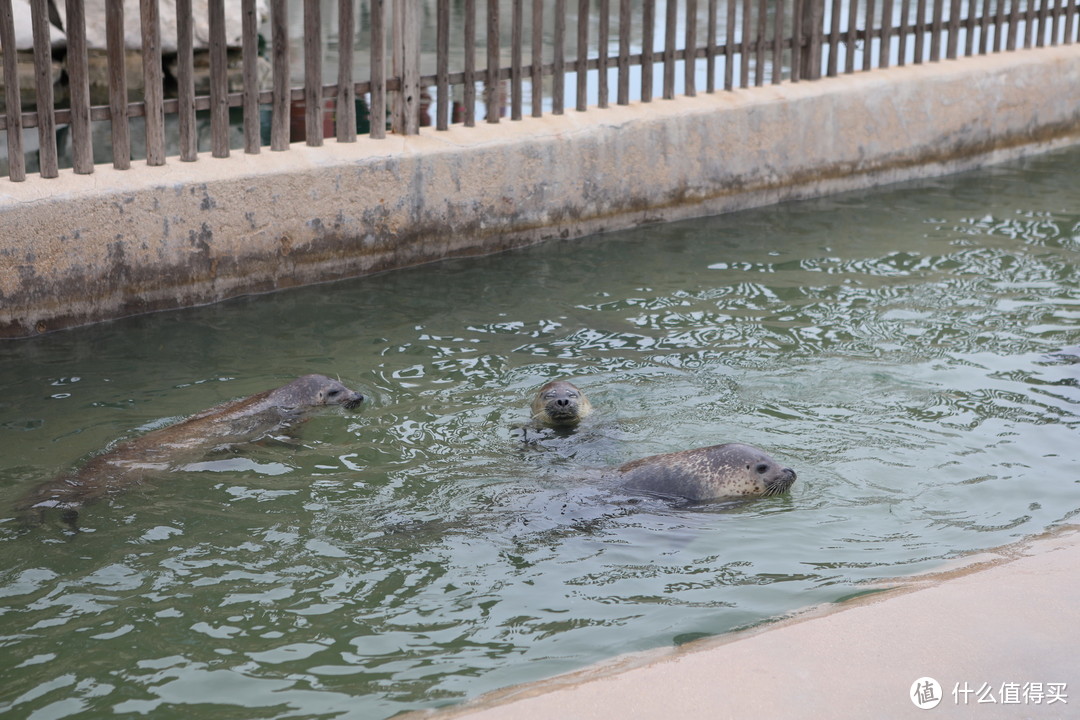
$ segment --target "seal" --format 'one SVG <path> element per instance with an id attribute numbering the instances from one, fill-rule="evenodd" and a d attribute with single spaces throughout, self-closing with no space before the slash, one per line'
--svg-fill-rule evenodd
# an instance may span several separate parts
<path id="1" fill-rule="evenodd" d="M 757 497 L 778 495 L 788 491 L 796 479 L 796 471 L 782 466 L 759 448 L 740 443 L 729 443 L 648 457 L 626 463 L 607 473 L 624 490 L 671 498 L 681 498 L 695 503 L 729 498 Z"/>
<path id="2" fill-rule="evenodd" d="M 74 527 L 79 508 L 102 497 L 138 483 L 150 472 L 167 470 L 200 457 L 211 451 L 254 441 L 307 419 L 316 411 L 327 406 L 341 406 L 347 409 L 356 409 L 365 398 L 338 381 L 322 375 L 310 374 L 277 388 L 212 407 L 178 422 L 117 445 L 91 458 L 73 473 L 62 475 L 37 487 L 20 504 L 20 510 L 41 513 L 50 508 L 58 509 L 66 522 Z"/>
<path id="3" fill-rule="evenodd" d="M 557 380 L 549 382 L 539 389 L 531 404 L 532 419 L 534 423 L 555 428 L 573 428 L 592 412 L 592 404 L 581 390 L 568 381 Z"/>

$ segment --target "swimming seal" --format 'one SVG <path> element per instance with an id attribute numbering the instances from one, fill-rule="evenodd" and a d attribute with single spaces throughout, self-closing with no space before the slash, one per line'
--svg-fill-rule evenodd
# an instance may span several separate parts
<path id="1" fill-rule="evenodd" d="M 666 497 L 680 498 L 694 502 L 704 502 L 718 499 L 777 495 L 788 491 L 796 479 L 796 471 L 781 466 L 765 452 L 753 446 L 737 443 L 729 443 L 648 457 L 629 462 L 607 473 L 625 490 Z"/>
<path id="2" fill-rule="evenodd" d="M 315 411 L 326 406 L 358 407 L 365 398 L 338 381 L 322 375 L 313 374 L 301 377 L 287 385 L 212 407 L 177 423 L 152 431 L 91 458 L 76 471 L 42 484 L 28 495 L 20 505 L 20 510 L 40 513 L 49 508 L 59 509 L 65 522 L 74 525 L 80 507 L 103 496 L 139 482 L 148 472 L 166 470 L 204 455 L 209 451 L 256 440 L 306 419 Z"/>
<path id="3" fill-rule="evenodd" d="M 539 389 L 531 405 L 532 419 L 535 423 L 555 428 L 573 428 L 592 412 L 592 405 L 582 391 L 570 382 L 558 380 L 549 382 Z"/>

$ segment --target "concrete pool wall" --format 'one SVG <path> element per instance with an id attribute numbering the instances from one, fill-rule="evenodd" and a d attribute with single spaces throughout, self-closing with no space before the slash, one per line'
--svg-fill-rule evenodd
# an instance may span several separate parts
<path id="1" fill-rule="evenodd" d="M 368 274 L 456 256 L 489 253 L 555 239 L 712 214 L 959 171 L 1069 145 L 1080 140 L 1080 44 L 886 69 L 840 77 L 533 118 L 410 136 L 310 147 L 217 159 L 205 154 L 192 164 L 171 157 L 165 167 L 98 168 L 89 176 L 64 171 L 58 179 L 0 180 L 0 337 L 21 337 L 146 312 L 209 303 L 240 295 Z"/>

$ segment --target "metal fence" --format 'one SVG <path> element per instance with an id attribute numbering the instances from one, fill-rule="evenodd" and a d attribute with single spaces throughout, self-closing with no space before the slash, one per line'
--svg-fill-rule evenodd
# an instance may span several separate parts
<path id="1" fill-rule="evenodd" d="M 110 160 L 116 169 L 130 168 L 133 152 L 151 166 L 164 165 L 168 154 L 193 162 L 200 156 L 197 118 L 209 119 L 209 153 L 221 159 L 242 146 L 243 152 L 284 151 L 300 137 L 311 147 L 332 136 L 345 143 L 356 142 L 358 134 L 380 140 L 388 131 L 412 135 L 430 121 L 436 129 L 520 119 L 527 108 L 531 115 L 562 114 L 571 103 L 577 111 L 620 104 L 789 81 L 798 82 L 883 67 L 1077 42 L 1079 0 L 631 0 L 570 0 L 474 0 L 336 0 L 336 83 L 324 83 L 323 10 L 331 0 L 302 0 L 303 85 L 291 81 L 288 0 L 269 0 L 268 18 L 260 25 L 256 0 L 240 0 L 241 47 L 228 49 L 225 34 L 225 0 L 207 0 L 209 91 L 196 95 L 192 0 L 175 0 L 177 50 L 163 58 L 160 22 L 161 0 L 140 0 L 142 96 L 131 98 L 125 48 L 123 0 L 106 0 L 108 103 L 92 104 L 89 92 L 84 0 L 65 0 L 66 49 L 54 52 L 49 41 L 51 0 L 30 0 L 33 35 L 33 110 L 23 112 L 12 0 L 0 0 L 0 55 L 3 61 L 4 113 L 0 115 L 0 135 L 6 137 L 9 180 L 22 181 L 27 173 L 25 138 L 35 139 L 40 176 L 55 177 L 69 165 L 77 175 L 95 171 L 93 123 L 107 124 Z M 56 102 L 52 68 L 59 61 L 63 67 L 66 96 Z M 422 18 L 433 15 L 434 49 L 423 47 Z M 146 147 L 133 147 L 131 126 L 138 121 Z M 421 52 L 434 63 L 434 73 L 422 74 Z M 355 77 L 359 49 L 367 76 Z M 269 80 L 259 78 L 259 62 L 269 66 Z"/>

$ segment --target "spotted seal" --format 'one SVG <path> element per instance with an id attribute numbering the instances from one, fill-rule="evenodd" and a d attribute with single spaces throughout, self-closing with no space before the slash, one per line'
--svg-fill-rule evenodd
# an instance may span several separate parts
<path id="1" fill-rule="evenodd" d="M 592 405 L 584 393 L 578 387 L 567 381 L 557 380 L 549 382 L 539 389 L 531 404 L 532 420 L 535 424 L 557 428 L 570 428 L 575 427 L 592 412 Z"/>
<path id="2" fill-rule="evenodd" d="M 299 378 L 283 386 L 209 408 L 184 420 L 119 444 L 91 458 L 74 472 L 60 476 L 37 487 L 19 505 L 20 511 L 40 514 L 48 508 L 59 509 L 64 520 L 73 526 L 78 515 L 78 509 L 90 502 L 139 482 L 150 472 L 168 470 L 199 458 L 211 451 L 257 440 L 306 419 L 320 408 L 334 405 L 355 410 L 364 399 L 361 394 L 324 375 L 310 374 Z"/>
<path id="3" fill-rule="evenodd" d="M 679 498 L 693 502 L 705 502 L 719 499 L 778 495 L 788 491 L 796 478 L 796 471 L 782 466 L 759 448 L 740 443 L 728 443 L 708 447 L 652 456 L 632 461 L 606 472 L 606 476 L 624 490 L 665 497 Z"/>

